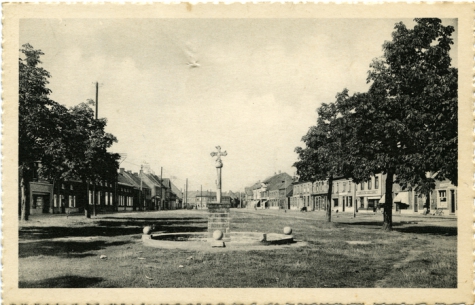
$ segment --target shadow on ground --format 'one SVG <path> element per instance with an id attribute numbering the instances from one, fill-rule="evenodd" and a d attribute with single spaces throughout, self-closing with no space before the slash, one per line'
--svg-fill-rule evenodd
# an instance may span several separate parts
<path id="1" fill-rule="evenodd" d="M 145 218 L 125 217 L 101 217 L 101 219 L 103 219 L 108 220 L 108 219 L 120 221 L 122 220 L 127 221 L 136 221 L 141 222 L 139 221 L 149 222 L 180 221 L 192 221 L 199 222 L 200 220 L 204 221 L 208 220 L 204 217 L 186 217 L 178 218 L 180 217 L 170 218 L 159 218 L 155 217 Z"/>
<path id="2" fill-rule="evenodd" d="M 403 233 L 428 234 L 433 235 L 455 236 L 457 236 L 457 228 L 452 227 L 432 226 L 410 226 L 408 227 L 404 227 L 395 229 L 394 231 L 397 231 Z"/>
<path id="3" fill-rule="evenodd" d="M 102 281 L 104 279 L 97 277 L 93 277 L 71 276 L 60 276 L 62 277 L 57 277 L 40 280 L 34 281 L 19 281 L 19 288 L 84 288 L 91 287 Z"/>
<path id="4" fill-rule="evenodd" d="M 142 234 L 142 228 L 147 225 L 155 225 L 157 230 L 163 231 L 171 233 L 178 232 L 201 232 L 206 231 L 206 226 L 207 220 L 200 219 L 203 221 L 178 219 L 163 221 L 157 221 L 157 219 L 150 219 L 146 222 L 139 220 L 132 219 L 123 221 L 117 220 L 100 220 L 94 223 L 86 224 L 74 227 L 56 226 L 31 226 L 20 228 L 19 235 L 20 240 L 36 240 L 57 238 L 70 237 L 110 236 L 109 237 L 137 234 Z"/>
<path id="5" fill-rule="evenodd" d="M 352 226 L 375 226 L 382 227 L 383 223 L 383 221 L 367 221 L 369 222 L 359 221 L 350 222 L 344 221 L 338 221 L 335 223 L 342 224 Z M 399 223 L 393 223 L 393 227 L 397 227 L 402 225 Z"/>
<path id="6" fill-rule="evenodd" d="M 64 258 L 80 258 L 90 256 L 97 256 L 97 254 L 87 252 L 101 250 L 113 246 L 118 246 L 130 243 L 129 241 L 108 242 L 97 240 L 95 241 L 39 241 L 23 243 L 19 243 L 19 257 L 24 258 L 34 256 L 52 256 Z"/>

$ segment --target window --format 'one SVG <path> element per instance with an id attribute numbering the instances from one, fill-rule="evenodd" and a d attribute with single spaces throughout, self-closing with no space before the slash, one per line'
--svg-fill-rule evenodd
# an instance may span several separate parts
<path id="1" fill-rule="evenodd" d="M 371 178 L 368 182 L 368 190 L 371 190 L 372 188 L 372 182 Z"/>
<path id="2" fill-rule="evenodd" d="M 75 201 L 76 197 L 75 199 L 76 196 L 73 195 L 69 195 L 69 207 L 76 207 L 76 203 Z"/>
<path id="3" fill-rule="evenodd" d="M 351 187 L 352 183 L 350 181 L 348 184 L 348 191 L 351 191 Z"/>
<path id="4" fill-rule="evenodd" d="M 336 183 L 336 192 L 339 193 L 339 183 Z"/>
<path id="5" fill-rule="evenodd" d="M 446 190 L 439 190 L 439 202 L 437 208 L 447 208 L 447 201 L 446 194 Z"/>
<path id="6" fill-rule="evenodd" d="M 54 207 L 58 207 L 58 195 L 55 194 L 54 197 Z"/>
<path id="7" fill-rule="evenodd" d="M 91 191 L 89 191 L 89 204 L 92 205 L 93 197 L 93 192 Z"/>
<path id="8" fill-rule="evenodd" d="M 346 183 L 343 183 L 342 188 L 342 192 L 345 192 L 346 190 Z"/>
<path id="9" fill-rule="evenodd" d="M 361 182 L 361 190 L 364 190 L 364 182 L 365 181 Z"/>
<path id="10" fill-rule="evenodd" d="M 375 179 L 375 189 L 379 189 L 379 177 L 376 176 Z"/>

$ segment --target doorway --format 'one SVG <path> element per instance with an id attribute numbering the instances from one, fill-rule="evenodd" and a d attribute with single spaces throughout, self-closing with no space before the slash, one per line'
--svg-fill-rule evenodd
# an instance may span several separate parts
<path id="1" fill-rule="evenodd" d="M 451 202 L 450 211 L 453 215 L 455 212 L 456 208 L 455 195 L 455 191 L 453 190 L 449 191 L 451 192 Z"/>

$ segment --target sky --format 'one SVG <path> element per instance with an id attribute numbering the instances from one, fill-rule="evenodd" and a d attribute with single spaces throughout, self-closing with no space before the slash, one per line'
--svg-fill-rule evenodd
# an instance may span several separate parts
<path id="1" fill-rule="evenodd" d="M 163 178 L 171 178 L 176 187 L 183 189 L 188 178 L 188 190 L 215 190 L 216 172 L 211 154 L 219 144 L 228 154 L 223 159 L 222 181 L 223 191 L 243 191 L 245 187 L 281 171 L 293 176 L 296 170 L 292 165 L 297 159 L 294 148 L 305 144 L 300 139 L 317 120 L 316 108 L 323 103 L 334 102 L 336 94 L 346 88 L 350 89 L 350 94 L 367 90 L 366 76 L 372 59 L 382 56 L 382 43 L 390 39 L 395 24 L 400 21 L 412 28 L 414 24 L 411 19 L 23 19 L 20 23 L 20 45 L 28 43 L 46 54 L 42 57 L 43 67 L 52 74 L 49 85 L 52 100 L 70 107 L 95 98 L 95 82 L 99 83 L 99 117 L 108 119 L 106 130 L 119 138 L 109 151 L 127 155 L 120 166 L 137 173 L 145 162 L 158 175 L 163 167 Z M 452 52 L 452 64 L 457 67 L 457 40 L 455 36 Z M 457 27 L 456 19 L 443 19 L 443 24 Z"/>

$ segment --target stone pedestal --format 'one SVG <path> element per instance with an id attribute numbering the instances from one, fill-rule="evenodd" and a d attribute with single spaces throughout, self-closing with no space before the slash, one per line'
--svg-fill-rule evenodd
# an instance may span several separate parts
<path id="1" fill-rule="evenodd" d="M 208 240 L 212 243 L 221 241 L 222 242 L 230 242 L 230 218 L 229 214 L 230 208 L 230 203 L 208 203 Z M 213 235 L 215 230 L 219 230 L 223 232 L 223 238 L 218 241 L 214 240 Z"/>

